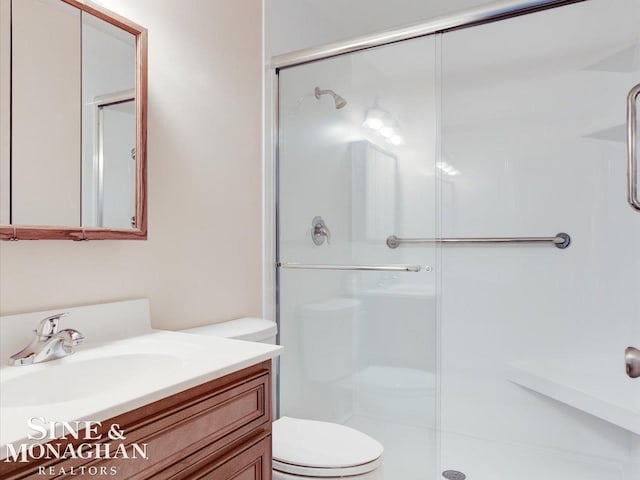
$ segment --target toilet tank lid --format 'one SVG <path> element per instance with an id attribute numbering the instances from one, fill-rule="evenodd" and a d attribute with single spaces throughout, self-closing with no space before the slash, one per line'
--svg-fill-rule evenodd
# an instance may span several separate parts
<path id="1" fill-rule="evenodd" d="M 209 325 L 183 330 L 186 333 L 224 337 L 233 339 L 251 341 L 260 341 L 275 337 L 277 333 L 277 326 L 275 322 L 263 318 L 249 317 L 246 317 L 237 319 Z"/>

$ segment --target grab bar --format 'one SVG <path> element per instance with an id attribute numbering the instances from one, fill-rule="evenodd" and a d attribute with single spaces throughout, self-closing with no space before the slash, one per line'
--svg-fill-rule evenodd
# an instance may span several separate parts
<path id="1" fill-rule="evenodd" d="M 638 197 L 638 184 L 637 131 L 637 99 L 640 94 L 640 83 L 632 88 L 628 96 L 627 109 L 627 122 L 628 130 L 627 134 L 628 152 L 628 167 L 627 171 L 628 191 L 628 202 L 635 210 L 640 211 L 640 200 Z"/>
<path id="2" fill-rule="evenodd" d="M 559 233 L 552 237 L 500 237 L 492 238 L 486 237 L 482 238 L 400 238 L 394 235 L 389 236 L 386 241 L 387 246 L 392 249 L 398 248 L 401 244 L 467 244 L 522 243 L 550 243 L 561 249 L 567 248 L 571 244 L 571 239 L 569 235 L 565 233 Z"/>
<path id="3" fill-rule="evenodd" d="M 276 263 L 277 267 L 285 269 L 298 269 L 321 270 L 363 271 L 389 271 L 412 272 L 421 272 L 422 267 L 418 265 L 346 265 L 314 264 L 288 263 L 281 263 Z M 425 266 L 425 271 L 429 272 L 433 269 L 429 266 Z"/>

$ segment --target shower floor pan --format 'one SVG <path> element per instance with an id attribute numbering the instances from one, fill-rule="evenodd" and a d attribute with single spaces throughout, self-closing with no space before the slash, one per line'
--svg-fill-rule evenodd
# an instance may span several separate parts
<path id="1" fill-rule="evenodd" d="M 581 410 L 634 433 L 640 435 L 640 383 L 629 378 L 625 375 L 623 356 L 614 357 L 593 355 L 588 357 L 558 358 L 541 361 L 516 362 L 510 365 L 508 376 L 512 382 Z"/>
<path id="2" fill-rule="evenodd" d="M 384 445 L 384 477 L 390 480 L 442 480 L 441 470 L 458 470 L 464 472 L 469 480 L 620 480 L 636 478 L 633 466 L 622 462 L 529 445 L 487 440 L 453 432 L 442 432 L 438 435 L 437 430 L 396 423 L 365 415 L 356 414 L 344 423 L 375 438 Z M 440 437 L 441 467 L 436 472 L 438 436 Z"/>

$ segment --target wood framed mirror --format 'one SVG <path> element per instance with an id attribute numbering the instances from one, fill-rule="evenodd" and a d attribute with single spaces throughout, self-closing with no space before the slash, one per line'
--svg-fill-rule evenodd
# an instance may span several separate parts
<path id="1" fill-rule="evenodd" d="M 80 0 L 0 0 L 0 240 L 35 240 L 48 239 L 91 240 L 108 239 L 145 240 L 147 235 L 147 32 L 145 28 L 94 3 Z"/>

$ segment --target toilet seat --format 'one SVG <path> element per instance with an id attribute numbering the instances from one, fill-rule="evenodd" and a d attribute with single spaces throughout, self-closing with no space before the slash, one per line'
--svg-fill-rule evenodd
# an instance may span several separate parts
<path id="1" fill-rule="evenodd" d="M 319 468 L 305 467 L 283 463 L 275 460 L 273 462 L 273 469 L 278 472 L 286 473 L 305 478 L 332 478 L 356 476 L 371 472 L 383 464 L 381 458 L 367 464 L 357 466 L 341 468 Z"/>
<path id="2" fill-rule="evenodd" d="M 383 445 L 361 432 L 346 426 L 325 422 L 283 417 L 273 423 L 273 470 L 305 477 L 325 478 L 360 475 L 373 471 L 382 464 Z"/>

